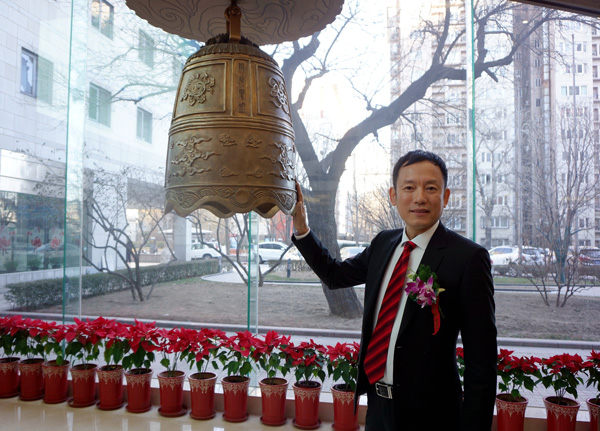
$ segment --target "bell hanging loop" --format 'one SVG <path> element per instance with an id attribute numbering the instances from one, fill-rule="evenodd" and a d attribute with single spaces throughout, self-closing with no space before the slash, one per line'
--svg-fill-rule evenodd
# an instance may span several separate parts
<path id="1" fill-rule="evenodd" d="M 241 10 L 237 5 L 235 0 L 233 0 L 231 6 L 228 7 L 225 12 L 226 23 L 226 29 L 229 36 L 229 43 L 239 43 L 241 39 L 241 18 L 242 14 Z"/>

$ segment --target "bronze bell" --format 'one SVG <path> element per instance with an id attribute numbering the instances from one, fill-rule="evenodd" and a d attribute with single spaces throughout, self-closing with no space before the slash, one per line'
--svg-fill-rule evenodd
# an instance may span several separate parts
<path id="1" fill-rule="evenodd" d="M 296 202 L 294 161 L 295 157 L 294 135 L 287 92 L 282 73 L 274 60 L 257 46 L 243 38 L 233 37 L 229 34 L 214 38 L 188 59 L 184 67 L 176 97 L 169 137 L 165 183 L 167 212 L 173 210 L 183 218 L 198 208 L 207 209 L 219 217 L 228 217 L 234 214 L 254 211 L 268 219 L 280 210 L 289 215 Z"/>

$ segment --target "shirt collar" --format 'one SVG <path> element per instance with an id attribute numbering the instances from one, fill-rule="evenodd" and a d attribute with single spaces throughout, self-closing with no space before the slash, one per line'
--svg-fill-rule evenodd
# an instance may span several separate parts
<path id="1" fill-rule="evenodd" d="M 401 244 L 402 248 L 407 241 L 411 241 L 418 247 L 424 250 L 427 246 L 433 235 L 438 227 L 440 222 L 439 223 L 439 219 L 435 224 L 431 226 L 428 230 L 418 235 L 411 240 L 406 236 L 406 231 L 404 229 Z"/>

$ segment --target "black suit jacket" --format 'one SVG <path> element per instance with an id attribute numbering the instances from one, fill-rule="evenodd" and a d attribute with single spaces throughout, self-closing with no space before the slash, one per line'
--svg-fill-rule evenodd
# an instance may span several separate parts
<path id="1" fill-rule="evenodd" d="M 394 378 L 394 405 L 403 425 L 403 430 L 421 430 L 433 429 L 483 431 L 491 429 L 496 388 L 497 351 L 493 284 L 489 254 L 483 247 L 447 229 L 440 223 L 430 241 L 420 265 L 428 265 L 437 275 L 437 282 L 445 291 L 440 294 L 439 306 L 443 315 L 439 332 L 433 336 L 433 316 L 430 307 L 421 308 L 415 301 L 409 300 L 405 309 L 398 337 L 395 341 Z M 365 393 L 369 385 L 363 369 L 364 354 L 373 330 L 375 308 L 385 270 L 392 255 L 402 238 L 403 230 L 390 230 L 379 233 L 362 253 L 344 261 L 335 260 L 312 232 L 301 240 L 291 238 L 312 269 L 330 289 L 345 288 L 365 283 L 364 311 L 362 329 L 357 396 Z M 461 392 L 456 359 L 456 344 L 460 332 L 465 354 L 464 402 Z"/>

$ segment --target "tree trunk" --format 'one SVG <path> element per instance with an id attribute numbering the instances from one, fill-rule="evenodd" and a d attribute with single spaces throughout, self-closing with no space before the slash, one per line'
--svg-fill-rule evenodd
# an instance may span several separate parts
<path id="1" fill-rule="evenodd" d="M 315 190 L 307 200 L 308 214 L 311 230 L 317 235 L 333 256 L 339 258 L 340 254 L 337 239 L 337 228 L 335 218 L 335 202 L 336 190 Z M 363 312 L 363 308 L 358 298 L 354 288 L 330 290 L 323 283 L 322 288 L 332 314 L 345 318 L 357 318 L 362 317 Z"/>

